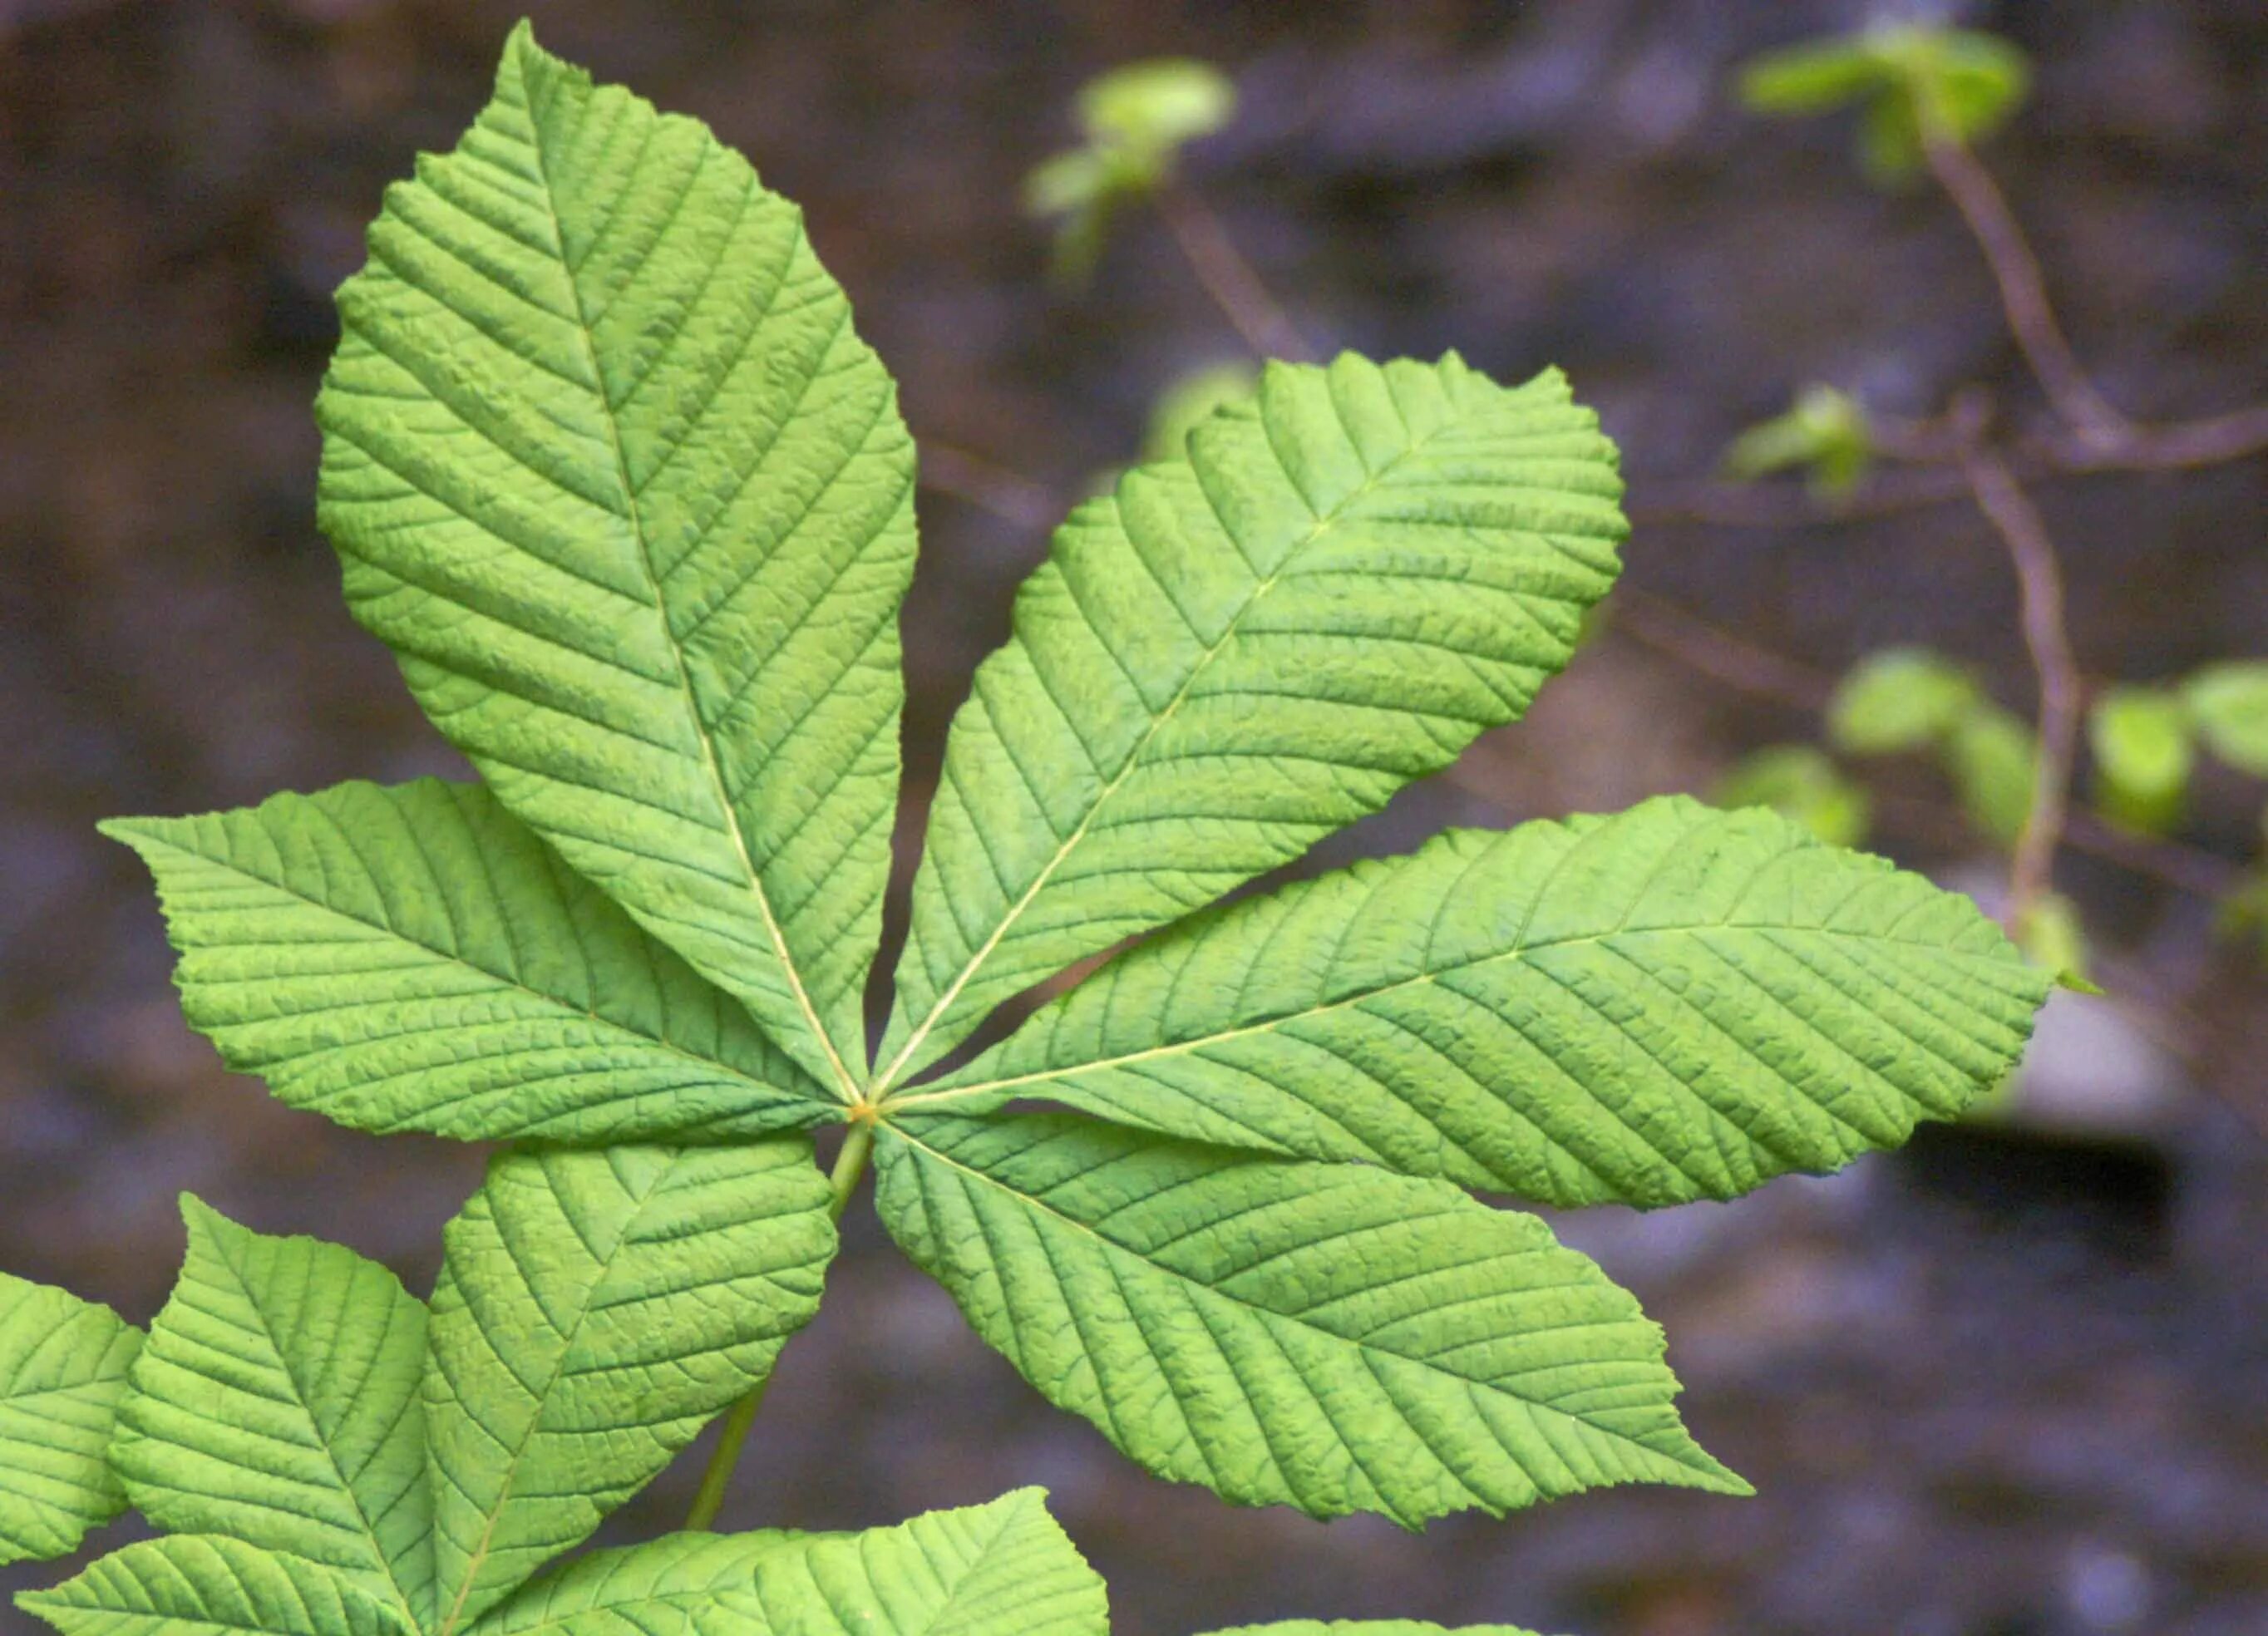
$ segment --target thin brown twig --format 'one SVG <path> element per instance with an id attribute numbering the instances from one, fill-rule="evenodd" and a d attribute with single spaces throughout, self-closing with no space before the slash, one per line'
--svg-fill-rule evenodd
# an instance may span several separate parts
<path id="1" fill-rule="evenodd" d="M 976 453 L 925 440 L 920 450 L 919 481 L 923 487 L 954 497 L 1018 527 L 1043 530 L 1061 517 L 1061 510 L 1050 493 L 1042 486 Z"/>
<path id="2" fill-rule="evenodd" d="M 2021 630 L 2036 674 L 2039 695 L 2038 752 L 2031 807 L 2016 845 L 2011 876 L 2010 922 L 2019 925 L 2051 889 L 2055 854 L 2063 837 L 2080 728 L 2084 686 L 2066 625 L 2064 578 L 2051 539 L 2035 505 L 1999 455 L 1977 434 L 1964 442 L 1961 460 L 1980 509 L 2001 536 L 2018 578 Z"/>
<path id="3" fill-rule="evenodd" d="M 2106 449 L 2132 432 L 2132 424 L 2103 397 L 2077 360 L 2050 302 L 2038 261 L 1997 182 L 1965 144 L 1955 139 L 1940 137 L 1924 144 L 1928 167 L 1963 217 L 1988 262 L 2013 335 L 2058 416 L 2082 438 Z"/>
<path id="4" fill-rule="evenodd" d="M 1297 361 L 1313 361 L 1317 355 L 1236 245 L 1211 206 L 1184 184 L 1169 180 L 1154 193 L 1155 207 L 1206 293 L 1256 354 Z"/>
<path id="5" fill-rule="evenodd" d="M 1760 647 L 1667 600 L 1625 583 L 1617 585 L 1610 606 L 1611 626 L 1668 657 L 1737 691 L 1815 713 L 1825 709 L 1833 691 L 1833 679 L 1800 662 Z"/>

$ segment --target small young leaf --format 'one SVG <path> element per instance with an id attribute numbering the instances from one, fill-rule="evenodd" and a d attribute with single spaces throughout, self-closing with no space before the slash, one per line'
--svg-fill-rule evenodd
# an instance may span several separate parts
<path id="1" fill-rule="evenodd" d="M 427 1312 L 389 1271 L 343 1247 L 304 1237 L 267 1237 L 232 1222 L 193 1198 L 183 1198 L 188 1249 L 179 1280 L 134 1366 L 110 1458 L 134 1506 L 159 1528 L 175 1533 L 214 1533 L 332 1569 L 415 1624 L 431 1608 L 431 1514 L 418 1393 Z"/>
<path id="2" fill-rule="evenodd" d="M 703 1621 L 700 1636 L 1108 1636 L 1106 1587 L 1045 1508 L 1042 1490 L 1024 1488 L 984 1506 L 926 1514 L 902 1525 L 848 1535 L 809 1536 L 762 1556 L 751 1588 L 718 1598 L 719 1618 Z"/>
<path id="3" fill-rule="evenodd" d="M 343 334 L 317 408 L 325 435 L 320 519 L 344 560 L 346 596 L 357 618 L 396 650 L 413 692 L 511 809 L 705 976 L 742 999 L 783 1047 L 823 1082 L 853 1090 L 865 1042 L 861 1007 L 889 865 L 902 696 L 895 615 L 913 570 L 912 453 L 887 373 L 851 329 L 847 300 L 813 254 L 797 209 L 760 188 L 750 166 L 696 122 L 670 115 L 541 51 L 524 24 L 506 45 L 493 99 L 458 148 L 394 188 L 370 235 L 371 262 L 339 291 Z"/>
<path id="4" fill-rule="evenodd" d="M 2223 661 L 2203 668 L 2188 679 L 2183 693 L 2213 754 L 2231 767 L 2256 777 L 2268 777 L 2268 660 Z"/>
<path id="5" fill-rule="evenodd" d="M 1969 901 L 1876 859 L 1824 845 L 1771 813 L 1717 811 L 1685 798 L 1662 798 L 1612 817 L 1526 824 L 1508 832 L 1450 831 L 1410 856 L 1363 864 L 1194 919 L 1121 956 L 930 1094 L 976 1109 L 1012 1097 L 1050 1099 L 1134 1126 L 1228 1146 L 1375 1164 L 1565 1206 L 1613 1201 L 1649 1206 L 1737 1195 L 1788 1170 L 1822 1171 L 1904 1140 L 1920 1118 L 1952 1118 L 2014 1067 L 2049 984 Z"/>
<path id="6" fill-rule="evenodd" d="M 970 1120 L 933 1116 L 894 1120 L 877 1139 L 880 1214 L 895 1239 L 952 1293 L 976 1329 L 1051 1401 L 1093 1421 L 1122 1451 L 1157 1475 L 1204 1485 L 1235 1504 L 1290 1503 L 1318 1518 L 1371 1510 L 1412 1526 L 1462 1508 L 1501 1512 L 1586 1488 L 1642 1479 L 1734 1494 L 1748 1488 L 1694 1444 L 1675 1415 L 1660 1331 L 1585 1257 L 1558 1247 L 1537 1218 L 1487 1209 L 1451 1186 L 1371 1168 L 1252 1157 L 1063 1115 Z"/>
<path id="7" fill-rule="evenodd" d="M 726 1149 L 615 1148 L 602 1153 L 510 1153 L 493 1163 L 485 1185 L 446 1229 L 445 1269 L 435 1295 L 423 1396 L 434 1480 L 438 1632 L 450 1636 L 505 1597 L 546 1560 L 585 1538 L 604 1517 L 652 1478 L 706 1422 L 767 1378 L 781 1345 L 816 1312 L 824 1269 L 836 1248 L 827 1187 L 803 1139 L 786 1138 Z"/>
<path id="8" fill-rule="evenodd" d="M 1217 68 L 1201 61 L 1182 58 L 1158 58 L 1126 64 L 1097 77 L 1080 89 L 1077 99 L 1078 116 L 1086 136 L 1099 148 L 1167 159 L 1187 144 L 1222 129 L 1234 114 L 1236 98 L 1233 84 Z"/>
<path id="9" fill-rule="evenodd" d="M 2001 127 L 2021 105 L 2031 81 L 2029 58 L 2012 43 L 1994 35 L 1926 23 L 1874 27 L 1859 34 L 1811 41 L 1756 59 L 1744 68 L 1739 83 L 1742 101 L 1753 111 L 1772 116 L 1822 113 L 1855 103 L 1861 104 L 1860 158 L 1868 174 L 1879 182 L 1899 182 L 1918 168 L 1927 143 L 1947 142 L 1971 144 Z"/>
<path id="10" fill-rule="evenodd" d="M 2193 767 L 2195 722 L 2182 696 L 2161 689 L 2124 686 L 2107 689 L 2089 712 L 2088 727 L 2098 780 L 2097 802 L 2116 822 L 2145 833 L 2161 833 L 2179 822 Z"/>
<path id="11" fill-rule="evenodd" d="M 1506 390 L 1451 357 L 1436 365 L 1342 358 L 1327 368 L 1270 365 L 1256 399 L 1225 409 L 1189 435 L 1187 458 L 1139 468 L 1074 512 L 1017 599 L 1013 640 L 985 661 L 954 723 L 919 873 L 880 1080 L 895 1085 L 957 1043 L 999 1003 L 1082 958 L 1202 906 L 1447 764 L 1480 731 L 1514 719 L 1570 655 L 1583 612 L 1612 585 L 1624 524 L 1615 451 L 1555 372 Z"/>
<path id="12" fill-rule="evenodd" d="M 1981 697 L 1976 683 L 1965 671 L 1939 655 L 1918 649 L 1893 647 L 1867 656 L 1843 679 L 1829 708 L 1828 723 L 1830 740 L 1839 748 L 1854 755 L 1889 754 L 1923 749 L 1943 742 L 1969 714 Z"/>
<path id="13" fill-rule="evenodd" d="M 1872 427 L 1863 406 L 1848 394 L 1830 387 L 1814 387 L 1804 389 L 1787 412 L 1745 430 L 1727 450 L 1724 463 L 1728 475 L 1737 479 L 1751 479 L 1789 469 L 1807 469 L 1814 492 L 1830 500 L 1847 494 L 1868 471 L 1874 455 Z"/>
<path id="14" fill-rule="evenodd" d="M 236 1070 L 264 1075 L 279 1100 L 367 1131 L 422 1130 L 465 1139 L 527 1138 L 584 1144 L 657 1136 L 753 1136 L 814 1124 L 842 1105 L 768 1041 L 746 1013 L 571 870 L 481 787 L 427 780 L 394 788 L 352 783 L 311 796 L 279 795 L 255 808 L 184 819 L 113 821 L 104 831 L 134 847 L 155 873 L 176 947 L 185 1013 Z"/>
<path id="15" fill-rule="evenodd" d="M 0 1565 L 27 1559 L 49 1559 L 72 1552 L 90 1530 L 118 1514 L 127 1501 L 106 1460 L 117 1411 L 143 1335 L 107 1308 L 55 1288 L 0 1272 Z"/>
<path id="16" fill-rule="evenodd" d="M 2074 903 L 2060 894 L 2049 894 L 2029 906 L 2014 929 L 2015 940 L 2035 964 L 2053 976 L 2059 986 L 2081 992 L 2101 993 L 2088 976 L 2090 962 L 2084 922 Z"/>
<path id="17" fill-rule="evenodd" d="M 1766 747 L 1747 756 L 1727 773 L 1712 794 L 1712 804 L 1730 809 L 1751 807 L 1768 807 L 1832 846 L 1855 846 L 1864 843 L 1871 823 L 1871 800 L 1866 790 L 1845 777 L 1831 758 L 1814 746 L 1795 744 Z"/>
<path id="18" fill-rule="evenodd" d="M 189 1535 L 135 1544 L 95 1562 L 78 1577 L 49 1589 L 20 1596 L 19 1604 L 68 1636 L 416 1636 L 418 1628 L 398 1606 L 361 1589 L 351 1576 L 304 1558 L 266 1549 L 223 1535 Z"/>

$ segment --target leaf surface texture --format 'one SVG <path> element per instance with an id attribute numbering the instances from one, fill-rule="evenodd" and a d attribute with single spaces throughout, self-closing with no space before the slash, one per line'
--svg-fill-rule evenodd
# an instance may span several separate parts
<path id="1" fill-rule="evenodd" d="M 119 1514 L 126 1499 L 106 1462 L 119 1403 L 126 1389 L 129 1368 L 142 1343 L 142 1334 L 107 1308 L 56 1288 L 0 1272 L 0 1563 L 56 1558 L 74 1551 L 87 1532 Z"/>
<path id="2" fill-rule="evenodd" d="M 827 1189 L 804 1139 L 786 1138 L 728 1148 L 642 1147 L 505 1155 L 446 1234 L 445 1270 L 436 1293 L 424 1396 L 434 1481 L 438 1631 L 461 1631 L 657 1475 L 710 1419 L 767 1378 L 781 1345 L 816 1311 L 825 1267 L 836 1246 Z"/>
<path id="3" fill-rule="evenodd" d="M 983 1506 L 926 1514 L 900 1526 L 847 1535 L 814 1536 L 763 1555 L 750 1589 L 722 1597 L 718 1617 L 701 1625 L 703 1636 L 1108 1636 L 1105 1586 L 1046 1510 L 1041 1491 L 1026 1488 Z"/>
<path id="4" fill-rule="evenodd" d="M 100 1559 L 64 1585 L 20 1598 L 20 1604 L 69 1636 L 416 1636 L 416 1629 L 394 1605 L 359 1589 L 351 1577 L 318 1563 L 222 1536 L 188 1535 L 135 1544 Z"/>

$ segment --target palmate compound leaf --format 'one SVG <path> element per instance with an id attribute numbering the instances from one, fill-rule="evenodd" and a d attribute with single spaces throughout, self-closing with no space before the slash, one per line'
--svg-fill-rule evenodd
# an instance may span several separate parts
<path id="1" fill-rule="evenodd" d="M 433 1476 L 436 1632 L 462 1632 L 552 1557 L 586 1537 L 601 1519 L 654 1477 L 713 1417 L 766 1379 L 782 1344 L 816 1311 L 825 1268 L 836 1246 L 828 1188 L 801 1138 L 726 1147 L 681 1149 L 649 1146 L 504 1155 L 446 1232 L 445 1268 L 434 1297 L 423 1401 Z"/>
<path id="2" fill-rule="evenodd" d="M 1570 656 L 1582 615 L 1612 584 L 1624 525 L 1615 450 L 1555 372 L 1507 390 L 1451 357 L 1436 365 L 1342 357 L 1326 368 L 1270 365 L 1254 399 L 1225 408 L 1189 435 L 1187 458 L 1139 468 L 1073 513 L 1016 601 L 1013 639 L 984 662 L 953 726 L 919 873 L 880 1082 L 895 1086 L 955 1043 L 1001 1001 L 1113 943 L 1202 907 L 1448 763 L 1480 730 L 1512 720 Z"/>
<path id="3" fill-rule="evenodd" d="M 268 1550 L 222 1535 L 186 1535 L 135 1544 L 102 1559 L 73 1580 L 48 1590 L 19 1596 L 18 1604 L 68 1636 L 417 1636 L 418 1628 L 398 1606 L 358 1588 L 351 1576 L 299 1556 Z"/>
<path id="4" fill-rule="evenodd" d="M 1368 862 L 1199 917 L 1118 958 L 966 1070 L 903 1100 L 968 1112 L 1016 1098 L 1046 1098 L 1164 1134 L 1321 1159 L 1361 1161 L 1562 1206 L 1614 1201 L 1648 1206 L 1738 1195 L 1783 1172 L 1826 1170 L 1905 1139 L 1918 1119 L 1953 1117 L 2014 1067 L 2050 984 L 1969 901 L 1874 858 L 1830 846 L 1776 814 L 1664 797 L 1614 816 L 1445 834 L 1410 856 Z"/>
<path id="5" fill-rule="evenodd" d="M 193 1198 L 184 1198 L 188 1251 L 178 1282 L 135 1363 L 110 1457 L 134 1506 L 161 1529 L 178 1534 L 217 1534 L 324 1567 L 414 1623 L 432 1605 L 431 1516 L 418 1393 L 427 1329 L 425 1308 L 387 1270 L 344 1248 L 303 1237 L 269 1237 L 236 1225 Z"/>
<path id="6" fill-rule="evenodd" d="M 877 1141 L 880 1212 L 895 1239 L 952 1293 L 976 1330 L 1051 1401 L 1091 1420 L 1125 1454 L 1160 1476 L 1200 1483 L 1237 1504 L 1290 1503 L 1318 1517 L 1377 1510 L 1409 1526 L 1462 1508 L 1500 1512 L 1587 1488 L 1642 1480 L 1740 1494 L 1747 1485 L 1695 1446 L 1676 1417 L 1660 1331 L 1584 1256 L 1559 1247 L 1535 1217 L 1490 1210 L 1450 1185 L 1361 1166 L 1276 1160 L 1160 1137 L 1073 1116 L 1018 1115 L 980 1121 L 917 1114 L 887 1124 Z"/>
<path id="7" fill-rule="evenodd" d="M 281 1101 L 366 1131 L 421 1130 L 464 1139 L 533 1139 L 583 1145 L 666 1134 L 696 1139 L 752 1136 L 812 1124 L 841 1105 L 768 1041 L 748 1015 L 568 867 L 482 787 L 426 780 L 393 788 L 354 782 L 309 796 L 282 794 L 254 808 L 180 819 L 114 821 L 104 831 L 136 849 L 154 873 L 180 962 L 176 973 L 187 1016 L 239 1071 L 262 1074 Z"/>
<path id="8" fill-rule="evenodd" d="M 529 1584 L 476 1626 L 475 1636 L 1108 1636 L 1107 1603 L 1103 1584 L 1045 1510 L 1042 1491 L 1027 1488 L 983 1506 L 928 1514 L 902 1525 L 849 1534 L 679 1535 L 583 1559 Z"/>
<path id="9" fill-rule="evenodd" d="M 0 1563 L 63 1556 L 76 1549 L 87 1532 L 117 1514 L 126 1500 L 105 1458 L 129 1372 L 144 1337 L 107 1308 L 55 1288 L 0 1272 Z"/>
<path id="10" fill-rule="evenodd" d="M 877 940 L 897 785 L 902 687 L 895 615 L 913 570 L 912 452 L 887 372 L 851 329 L 847 300 L 812 253 L 797 209 L 760 188 L 750 166 L 696 122 L 669 115 L 543 53 L 524 25 L 507 43 L 492 99 L 457 149 L 393 188 L 370 234 L 370 263 L 340 291 L 343 335 L 317 407 L 325 438 L 319 514 L 345 564 L 345 592 L 356 617 L 395 650 L 419 702 L 512 810 L 703 974 L 743 999 L 785 1050 L 847 1099 L 864 1060 L 863 985 Z"/>

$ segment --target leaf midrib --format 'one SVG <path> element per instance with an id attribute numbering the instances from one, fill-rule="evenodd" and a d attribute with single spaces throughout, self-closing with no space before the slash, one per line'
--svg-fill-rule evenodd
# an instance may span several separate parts
<path id="1" fill-rule="evenodd" d="M 793 999 L 834 1073 L 839 1101 L 855 1105 L 860 1090 L 819 1016 L 790 952 L 746 837 L 738 810 L 724 778 L 710 729 L 694 689 L 684 650 L 673 628 L 642 516 L 638 491 L 630 477 L 616 409 L 607 392 L 577 267 L 569 261 L 541 122 L 523 61 L 515 56 L 553 249 L 573 305 L 573 328 L 587 369 L 626 511 L 624 520 L 636 544 L 662 639 L 670 654 L 678 688 L 694 726 L 704 772 L 725 822 L 725 829 Z"/>
<path id="2" fill-rule="evenodd" d="M 1035 880 L 965 963 L 889 1064 L 875 1078 L 875 1100 L 899 1101 L 888 1094 L 922 1044 L 1062 865 L 1081 844 L 1117 790 L 1142 767 L 1148 748 L 1189 699 L 1209 667 L 1239 634 L 1245 620 L 1303 553 L 1405 462 L 1416 457 L 1455 421 L 1451 416 L 1373 471 L 1285 550 L 1280 561 L 1259 580 L 1148 727 L 1067 838 L 1063 840 Z M 1286 466 L 1285 471 L 1293 494 L 1307 505 L 1305 491 Z M 1242 547 L 1215 506 L 1225 535 Z M 1200 475 L 1197 485 L 1212 505 Z"/>
<path id="3" fill-rule="evenodd" d="M 245 1302 L 259 1321 L 260 1331 L 276 1357 L 278 1368 L 291 1383 L 313 1438 L 335 1475 L 394 1594 L 394 1601 L 412 1630 L 419 1627 L 413 1598 L 402 1582 L 358 1492 L 341 1464 L 337 1452 L 317 1419 L 306 1384 L 300 1379 L 267 1312 L 221 1237 L 213 1235 L 216 1258 L 235 1284 Z"/>
<path id="4" fill-rule="evenodd" d="M 1878 934 L 1830 927 L 1800 928 L 1745 927 L 1719 922 L 1653 927 L 1625 928 L 1544 940 L 1364 989 L 1334 1000 L 1242 1025 L 1130 1052 L 1071 1064 L 1052 1065 L 985 1081 L 893 1097 L 890 1106 L 899 1111 L 932 1109 L 971 1096 L 1113 1070 L 1167 1057 L 1184 1055 L 1241 1038 L 1267 1034 L 1375 999 L 1498 964 L 1518 962 L 1541 952 L 1645 938 L 1694 936 L 1712 932 L 1776 932 L 1808 937 L 1877 944 L 1885 940 L 1950 958 L 1990 959 L 1914 940 L 1887 940 Z"/>

